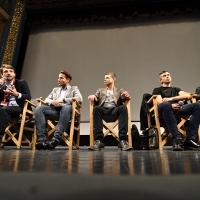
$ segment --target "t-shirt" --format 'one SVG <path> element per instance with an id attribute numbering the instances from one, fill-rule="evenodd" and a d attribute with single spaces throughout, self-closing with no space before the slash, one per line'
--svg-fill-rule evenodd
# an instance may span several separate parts
<path id="1" fill-rule="evenodd" d="M 106 98 L 104 103 L 103 106 L 103 107 L 107 108 L 116 107 L 114 100 L 114 96 L 113 91 L 107 90 Z"/>
<path id="2" fill-rule="evenodd" d="M 158 88 L 154 88 L 152 95 L 161 95 L 162 98 L 168 98 L 176 96 L 178 96 L 180 91 L 182 91 L 180 88 L 176 87 L 162 87 L 162 86 Z"/>

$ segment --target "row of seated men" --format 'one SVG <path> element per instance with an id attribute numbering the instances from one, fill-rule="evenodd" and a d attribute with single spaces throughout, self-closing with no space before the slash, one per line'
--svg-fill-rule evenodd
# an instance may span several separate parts
<path id="1" fill-rule="evenodd" d="M 200 150 L 200 145 L 197 141 L 197 135 L 200 122 L 200 103 L 195 103 L 180 105 L 178 101 L 184 98 L 190 98 L 191 94 L 182 90 L 177 87 L 171 87 L 171 74 L 167 71 L 162 71 L 159 75 L 159 81 L 162 87 L 158 87 L 153 90 L 153 95 L 158 95 L 157 100 L 158 108 L 172 136 L 172 147 L 173 151 L 193 150 Z M 37 150 L 46 149 L 53 150 L 61 141 L 62 136 L 66 129 L 70 120 L 70 115 L 72 111 L 71 103 L 74 98 L 81 103 L 83 99 L 78 87 L 69 85 L 72 77 L 67 71 L 63 70 L 58 74 L 58 87 L 55 87 L 45 100 L 46 105 L 41 105 L 36 108 L 34 112 L 36 128 L 37 140 L 35 146 Z M 127 142 L 128 118 L 127 108 L 123 103 L 131 98 L 129 93 L 123 89 L 115 88 L 116 75 L 112 72 L 105 73 L 104 81 L 105 87 L 98 89 L 95 94 L 88 96 L 88 100 L 96 104 L 93 111 L 93 124 L 95 139 L 95 143 L 88 148 L 90 150 L 101 150 L 105 146 L 103 141 L 104 137 L 103 132 L 103 125 L 102 118 L 106 115 L 111 115 L 118 116 L 119 123 L 118 127 L 119 131 L 119 140 L 118 147 L 123 151 L 129 151 L 133 149 Z M 15 79 L 15 72 L 13 66 L 4 63 L 1 68 L 0 91 L 0 99 L 1 103 L 0 110 L 0 141 L 4 134 L 5 130 L 9 123 L 10 119 L 17 116 L 22 112 L 24 101 L 25 99 L 30 100 L 31 98 L 30 91 L 27 82 L 24 80 Z M 191 115 L 189 127 L 187 130 L 186 140 L 184 141 L 177 128 L 177 124 L 175 114 L 187 115 Z M 46 116 L 55 116 L 60 115 L 57 127 L 51 140 L 47 141 L 46 138 Z"/>

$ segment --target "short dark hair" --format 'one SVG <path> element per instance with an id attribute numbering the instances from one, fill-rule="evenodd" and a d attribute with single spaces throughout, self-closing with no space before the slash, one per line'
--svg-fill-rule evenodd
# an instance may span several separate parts
<path id="1" fill-rule="evenodd" d="M 3 74 L 3 70 L 4 68 L 11 69 L 14 71 L 14 70 L 13 66 L 12 66 L 8 64 L 2 64 L 1 68 L 0 69 L 1 76 Z"/>
<path id="2" fill-rule="evenodd" d="M 114 80 L 115 82 L 116 78 L 116 74 L 113 72 L 108 72 L 104 75 L 110 75 Z"/>
<path id="3" fill-rule="evenodd" d="M 160 76 L 165 73 L 168 72 L 169 74 L 169 71 L 163 70 L 164 71 L 160 72 L 158 77 L 161 78 Z"/>
<path id="4" fill-rule="evenodd" d="M 65 77 L 70 79 L 71 82 L 72 78 L 72 77 L 67 71 L 63 70 L 61 71 L 60 72 L 60 73 L 65 75 Z"/>

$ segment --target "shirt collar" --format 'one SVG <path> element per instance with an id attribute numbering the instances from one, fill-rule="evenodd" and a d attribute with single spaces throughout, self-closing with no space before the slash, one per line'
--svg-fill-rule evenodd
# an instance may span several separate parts
<path id="1" fill-rule="evenodd" d="M 9 83 L 5 83 L 5 84 L 8 88 L 8 86 L 13 86 L 14 81 L 13 80 Z"/>
<path id="2" fill-rule="evenodd" d="M 67 86 L 63 88 L 62 86 L 61 90 L 63 91 L 67 91 Z"/>

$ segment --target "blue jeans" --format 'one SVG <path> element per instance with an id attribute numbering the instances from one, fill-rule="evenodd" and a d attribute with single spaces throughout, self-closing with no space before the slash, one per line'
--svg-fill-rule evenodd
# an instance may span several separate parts
<path id="1" fill-rule="evenodd" d="M 46 139 L 46 116 L 50 116 L 54 117 L 59 116 L 58 126 L 56 130 L 52 139 L 56 140 L 56 141 L 60 142 L 61 139 L 63 134 L 67 127 L 70 120 L 72 109 L 71 105 L 66 105 L 58 107 L 42 105 L 35 109 L 34 115 L 35 115 L 36 130 L 38 139 Z"/>
<path id="2" fill-rule="evenodd" d="M 197 135 L 199 127 L 200 121 L 200 103 L 195 103 L 187 104 L 183 105 L 180 111 L 178 112 L 176 112 L 173 110 L 170 102 L 162 102 L 158 107 L 161 112 L 163 116 L 164 121 L 168 128 L 170 133 L 172 134 L 173 141 L 175 141 L 180 138 L 181 138 L 181 134 L 178 132 L 177 123 L 175 116 L 175 114 L 182 115 L 192 115 L 190 119 L 189 126 L 188 128 L 187 126 L 187 134 L 186 139 L 188 140 L 192 140 L 196 141 L 197 139 Z"/>

